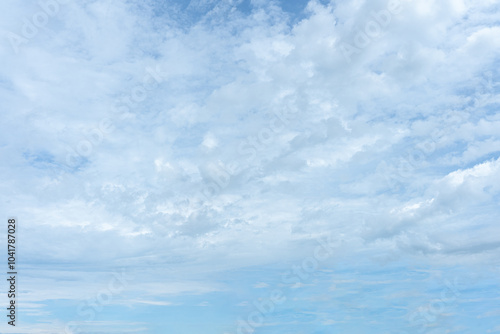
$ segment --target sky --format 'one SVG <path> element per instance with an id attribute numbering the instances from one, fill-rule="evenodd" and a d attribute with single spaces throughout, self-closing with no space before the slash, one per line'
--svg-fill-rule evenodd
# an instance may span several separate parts
<path id="1" fill-rule="evenodd" d="M 343 334 L 500 333 L 500 84 L 500 2 L 493 0 L 309 0 L 55 0 L 25 1 L 3 0 L 0 4 L 0 115 L 0 211 L 3 219 L 17 218 L 17 326 L 10 327 L 3 312 L 0 333 L 74 334 L 78 333 L 209 334 Z M 0 304 L 4 311 L 9 301 L 4 291 Z M 7 229 L 2 228 L 0 237 L 6 245 Z M 2 291 L 9 289 L 3 278 Z"/>

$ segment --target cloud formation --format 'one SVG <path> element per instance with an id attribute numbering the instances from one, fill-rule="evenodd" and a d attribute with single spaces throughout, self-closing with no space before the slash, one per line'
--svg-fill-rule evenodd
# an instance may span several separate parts
<path id="1" fill-rule="evenodd" d="M 1 212 L 18 217 L 23 311 L 19 334 L 64 331 L 70 321 L 90 332 L 185 333 L 234 333 L 253 310 L 253 302 L 279 287 L 288 298 L 253 329 L 265 333 L 301 332 L 316 333 L 417 333 L 444 330 L 463 333 L 494 332 L 498 283 L 499 224 L 500 130 L 498 69 L 500 49 L 499 4 L 493 0 L 282 1 L 239 0 L 153 1 L 78 1 L 47 0 L 24 2 L 2 1 L 0 91 L 3 106 L 0 126 Z M 283 283 L 280 275 L 312 255 L 319 239 L 328 237 L 341 240 L 334 256 L 301 282 Z M 96 298 L 121 269 L 134 278 L 108 300 Z M 443 302 L 441 293 L 457 277 L 461 293 Z M 96 313 L 93 322 L 83 324 L 89 311 Z"/>

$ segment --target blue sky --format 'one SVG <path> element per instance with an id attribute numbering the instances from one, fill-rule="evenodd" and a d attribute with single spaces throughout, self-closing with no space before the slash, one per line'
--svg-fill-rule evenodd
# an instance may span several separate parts
<path id="1" fill-rule="evenodd" d="M 19 219 L 19 325 L 14 329 L 1 322 L 1 333 L 73 333 L 341 334 L 499 333 L 500 167 L 500 5 L 495 0 L 287 1 L 257 0 L 87 1 L 57 0 L 25 1 L 6 0 L 1 2 L 0 95 L 2 101 L 0 129 L 1 213 Z"/>

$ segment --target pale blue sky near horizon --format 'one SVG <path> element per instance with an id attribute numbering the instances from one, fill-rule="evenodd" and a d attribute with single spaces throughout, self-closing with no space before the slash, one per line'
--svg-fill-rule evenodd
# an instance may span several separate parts
<path id="1" fill-rule="evenodd" d="M 0 333 L 17 333 L 260 334 L 377 334 L 500 333 L 500 112 L 500 3 L 495 0 L 354 0 L 350 1 L 222 0 L 47 0 L 22 2 L 6 0 L 0 4 L 0 96 L 2 103 L 0 129 L 0 213 L 18 218 L 18 325 L 11 329 L 3 315 Z M 7 230 L 1 230 L 0 237 L 5 243 Z M 7 296 L 1 297 L 0 306 L 8 304 Z"/>

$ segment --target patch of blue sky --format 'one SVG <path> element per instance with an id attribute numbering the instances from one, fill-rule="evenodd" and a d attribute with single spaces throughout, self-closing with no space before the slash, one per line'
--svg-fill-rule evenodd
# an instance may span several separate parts
<path id="1" fill-rule="evenodd" d="M 62 172 L 76 173 L 86 168 L 90 163 L 89 159 L 81 155 L 73 155 L 69 161 L 59 161 L 59 159 L 51 153 L 47 151 L 26 151 L 22 154 L 25 160 L 31 167 L 51 173 L 53 175 Z"/>
<path id="2" fill-rule="evenodd" d="M 56 165 L 55 158 L 53 155 L 46 151 L 41 151 L 36 153 L 28 152 L 24 152 L 24 157 L 28 162 L 30 165 L 36 168 L 43 169 L 50 169 L 55 167 Z"/>

